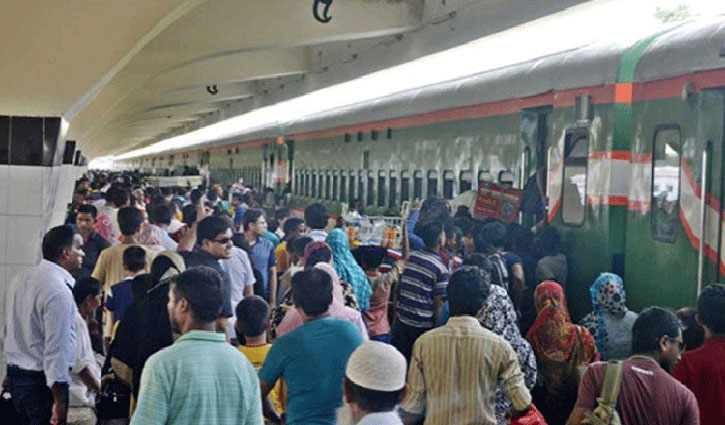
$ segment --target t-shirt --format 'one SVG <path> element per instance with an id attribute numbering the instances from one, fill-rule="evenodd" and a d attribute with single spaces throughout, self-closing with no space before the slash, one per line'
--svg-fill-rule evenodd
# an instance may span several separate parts
<path id="1" fill-rule="evenodd" d="M 274 247 L 275 247 L 280 243 L 280 239 L 276 234 L 269 231 L 266 231 L 264 235 L 261 236 L 273 243 Z"/>
<path id="2" fill-rule="evenodd" d="M 203 250 L 196 249 L 193 251 L 183 251 L 179 253 L 185 261 L 185 265 L 187 269 L 193 267 L 204 266 L 209 267 L 216 271 L 222 279 L 224 287 L 224 295 L 223 304 L 221 312 L 221 317 L 229 318 L 233 316 L 233 308 L 231 304 L 231 277 L 222 268 L 219 261 Z"/>
<path id="3" fill-rule="evenodd" d="M 274 252 L 274 247 L 273 243 L 266 239 L 259 237 L 255 243 L 251 246 L 249 255 L 253 268 L 257 270 L 261 273 L 265 292 L 265 298 L 269 300 L 269 268 L 276 267 L 276 258 Z"/>
<path id="4" fill-rule="evenodd" d="M 266 358 L 272 346 L 271 342 L 263 345 L 251 345 L 239 346 L 238 348 L 248 359 L 254 367 L 255 371 L 259 372 L 264 364 Z M 275 384 L 269 395 L 270 399 L 274 405 L 278 413 L 282 414 L 285 410 L 281 398 L 282 393 L 281 386 L 282 381 L 280 378 Z"/>
<path id="5" fill-rule="evenodd" d="M 347 360 L 355 349 L 362 343 L 362 338 L 356 326 L 352 322 L 330 318 L 320 318 L 306 323 L 292 332 L 277 339 L 274 343 L 259 374 L 259 378 L 268 384 L 276 381 L 283 376 L 288 389 L 288 399 L 286 421 L 287 425 L 335 425 L 335 409 L 340 406 L 342 401 L 342 388 L 341 383 L 344 376 Z"/>
<path id="6" fill-rule="evenodd" d="M 105 305 L 106 309 L 113 312 L 113 323 L 118 322 L 122 317 L 128 307 L 133 302 L 131 289 L 133 278 L 127 278 L 112 286 L 110 294 L 106 297 Z"/>
<path id="7" fill-rule="evenodd" d="M 697 402 L 693 393 L 662 369 L 656 361 L 650 358 L 639 356 L 624 361 L 620 391 L 617 404 L 617 410 L 624 425 L 699 425 L 699 418 Z M 595 409 L 604 379 L 606 366 L 606 362 L 598 362 L 589 366 L 580 385 L 576 407 L 591 410 Z"/>
<path id="8" fill-rule="evenodd" d="M 434 297 L 445 297 L 449 274 L 447 268 L 442 264 L 440 254 L 427 250 L 411 252 L 405 269 L 400 280 L 400 289 L 396 312 L 396 317 L 404 324 L 419 328 L 432 328 L 434 324 L 434 307 L 433 303 Z"/>
<path id="9" fill-rule="evenodd" d="M 700 424 L 705 425 L 721 425 L 725 420 L 725 364 L 723 360 L 725 356 L 725 337 L 714 337 L 706 340 L 701 348 L 683 353 L 682 359 L 675 370 L 673 376 L 681 382 L 694 393 L 697 399 L 700 412 Z"/>
<path id="10" fill-rule="evenodd" d="M 277 263 L 277 271 L 282 272 L 286 271 L 290 265 L 290 256 L 288 251 L 287 253 L 287 241 L 282 241 L 284 242 L 279 243 L 275 249 L 275 255 Z"/>

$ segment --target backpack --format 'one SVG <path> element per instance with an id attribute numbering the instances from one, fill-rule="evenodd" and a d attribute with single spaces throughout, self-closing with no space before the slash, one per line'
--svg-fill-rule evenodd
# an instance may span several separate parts
<path id="1" fill-rule="evenodd" d="M 591 425 L 621 425 L 621 420 L 616 410 L 616 405 L 621 383 L 623 363 L 620 361 L 610 361 L 607 363 L 605 376 L 600 395 L 597 399 L 598 404 L 593 412 L 586 411 L 586 418 L 580 423 Z"/>
<path id="2" fill-rule="evenodd" d="M 505 254 L 496 252 L 497 253 L 490 254 L 488 258 L 492 265 L 491 276 L 491 283 L 503 287 L 508 293 L 509 287 L 509 274 L 506 262 L 503 256 Z"/>

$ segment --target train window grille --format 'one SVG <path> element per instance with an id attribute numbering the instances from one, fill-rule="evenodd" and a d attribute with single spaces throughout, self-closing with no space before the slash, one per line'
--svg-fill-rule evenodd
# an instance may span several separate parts
<path id="1" fill-rule="evenodd" d="M 388 200 L 388 206 L 393 209 L 397 203 L 397 184 L 398 180 L 396 172 L 391 172 L 389 183 Z"/>
<path id="2" fill-rule="evenodd" d="M 565 224 L 575 226 L 582 225 L 585 219 L 587 192 L 586 187 L 587 183 L 588 163 L 588 146 L 589 138 L 586 130 L 575 130 L 567 133 L 565 139 L 564 165 L 563 170 L 562 197 L 562 220 Z"/>
<path id="3" fill-rule="evenodd" d="M 378 201 L 377 205 L 380 207 L 384 207 L 385 205 L 385 191 L 386 185 L 385 176 L 384 172 L 380 172 L 378 175 L 378 180 L 377 195 Z"/>
<path id="4" fill-rule="evenodd" d="M 410 201 L 410 172 L 404 171 L 401 175 L 401 186 L 400 190 L 401 202 Z"/>
<path id="5" fill-rule="evenodd" d="M 443 188 L 443 193 L 444 199 L 448 200 L 453 199 L 454 195 L 455 177 L 453 171 L 444 171 Z"/>
<path id="6" fill-rule="evenodd" d="M 459 179 L 460 179 L 459 186 L 459 193 L 463 193 L 472 189 L 472 172 L 469 170 L 461 171 Z"/>
<path id="7" fill-rule="evenodd" d="M 295 195 L 299 195 L 299 172 L 297 171 L 295 171 L 294 176 L 293 191 Z"/>
<path id="8" fill-rule="evenodd" d="M 367 180 L 366 206 L 367 205 L 374 205 L 374 188 L 375 180 L 374 175 L 368 175 Z"/>
<path id="9" fill-rule="evenodd" d="M 490 171 L 486 170 L 480 170 L 478 174 L 478 182 L 480 186 L 482 184 L 480 183 L 490 182 L 488 183 L 493 182 L 493 176 Z"/>
<path id="10" fill-rule="evenodd" d="M 318 170 L 318 191 L 316 195 L 317 199 L 324 199 L 324 177 L 322 172 Z"/>
<path id="11" fill-rule="evenodd" d="M 309 171 L 306 171 L 304 175 L 304 195 L 305 197 L 309 197 L 311 192 L 310 189 L 310 184 L 311 184 Z"/>
<path id="12" fill-rule="evenodd" d="M 355 181 L 356 183 L 355 177 L 355 173 L 350 171 L 349 178 L 348 203 L 353 203 L 355 200 Z"/>
<path id="13" fill-rule="evenodd" d="M 331 193 L 332 187 L 331 180 L 331 176 L 332 175 L 328 174 L 325 177 L 325 199 L 330 201 L 331 197 Z"/>
<path id="14" fill-rule="evenodd" d="M 651 222 L 653 238 L 659 241 L 673 243 L 677 240 L 679 217 L 681 158 L 681 137 L 679 125 L 670 124 L 656 127 L 653 142 L 651 198 Z"/>
<path id="15" fill-rule="evenodd" d="M 347 200 L 347 188 L 346 186 L 347 182 L 345 174 L 341 173 L 340 178 L 340 184 L 339 201 L 344 202 L 348 201 Z"/>
<path id="16" fill-rule="evenodd" d="M 317 193 L 317 175 L 315 171 L 311 171 L 311 190 L 310 197 L 315 198 Z"/>
<path id="17" fill-rule="evenodd" d="M 336 172 L 335 172 L 332 177 L 332 200 L 338 200 L 338 177 Z"/>
<path id="18" fill-rule="evenodd" d="M 359 172 L 358 175 L 357 196 L 357 200 L 359 200 L 359 202 L 363 202 L 364 198 L 365 189 L 365 185 L 363 172 Z"/>
<path id="19" fill-rule="evenodd" d="M 423 179 L 422 172 L 417 170 L 414 174 L 413 181 L 413 195 L 414 199 L 422 199 L 423 195 L 422 190 L 423 183 Z"/>
<path id="20" fill-rule="evenodd" d="M 427 198 L 437 197 L 438 193 L 438 172 L 433 170 L 428 172 L 427 185 L 426 183 L 427 194 Z"/>

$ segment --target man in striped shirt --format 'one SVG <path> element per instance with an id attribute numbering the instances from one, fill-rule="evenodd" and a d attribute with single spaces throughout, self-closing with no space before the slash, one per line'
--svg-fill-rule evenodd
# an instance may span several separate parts
<path id="1" fill-rule="evenodd" d="M 395 311 L 395 319 L 391 332 L 392 343 L 409 361 L 414 342 L 423 333 L 433 328 L 442 306 L 445 301 L 446 288 L 449 274 L 438 253 L 445 244 L 445 236 L 442 226 L 436 222 L 430 222 L 419 226 L 416 230 L 418 234 L 423 240 L 425 245 L 424 249 L 411 253 L 400 281 L 400 288 Z"/>
<path id="2" fill-rule="evenodd" d="M 418 423 L 418 416 L 425 412 L 425 425 L 496 425 L 495 406 L 495 390 L 499 381 L 513 405 L 512 418 L 517 418 L 529 411 L 531 398 L 518 362 L 517 355 L 506 340 L 481 326 L 476 317 L 491 289 L 483 282 L 481 270 L 476 267 L 464 266 L 452 275 L 447 290 L 448 301 L 451 317 L 445 326 L 428 331 L 415 342 L 408 372 L 408 393 L 400 406 L 403 411 L 403 420 L 406 425 Z"/>

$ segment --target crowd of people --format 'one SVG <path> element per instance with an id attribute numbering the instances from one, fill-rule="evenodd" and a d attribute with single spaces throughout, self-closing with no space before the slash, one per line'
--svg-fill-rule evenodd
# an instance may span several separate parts
<path id="1" fill-rule="evenodd" d="M 66 224 L 50 229 L 42 239 L 42 263 L 16 275 L 8 286 L 0 344 L 8 365 L 4 386 L 11 398 L 17 424 L 238 424 L 443 425 L 564 424 L 716 425 L 725 415 L 725 285 L 713 284 L 703 290 L 696 305 L 676 312 L 654 306 L 637 313 L 627 307 L 624 281 L 616 274 L 603 271 L 590 287 L 592 311 L 575 324 L 567 311 L 566 288 L 586 283 L 567 281 L 568 266 L 561 239 L 554 227 L 538 226 L 532 231 L 516 223 L 474 219 L 465 207 L 451 212 L 448 202 L 436 198 L 414 203 L 410 215 L 404 218 L 402 252 L 375 246 L 351 246 L 346 233 L 331 222 L 327 209 L 319 202 L 305 207 L 302 219 L 277 201 L 272 189 L 256 193 L 241 181 L 227 187 L 152 187 L 133 173 L 88 172 L 76 185 Z"/>

